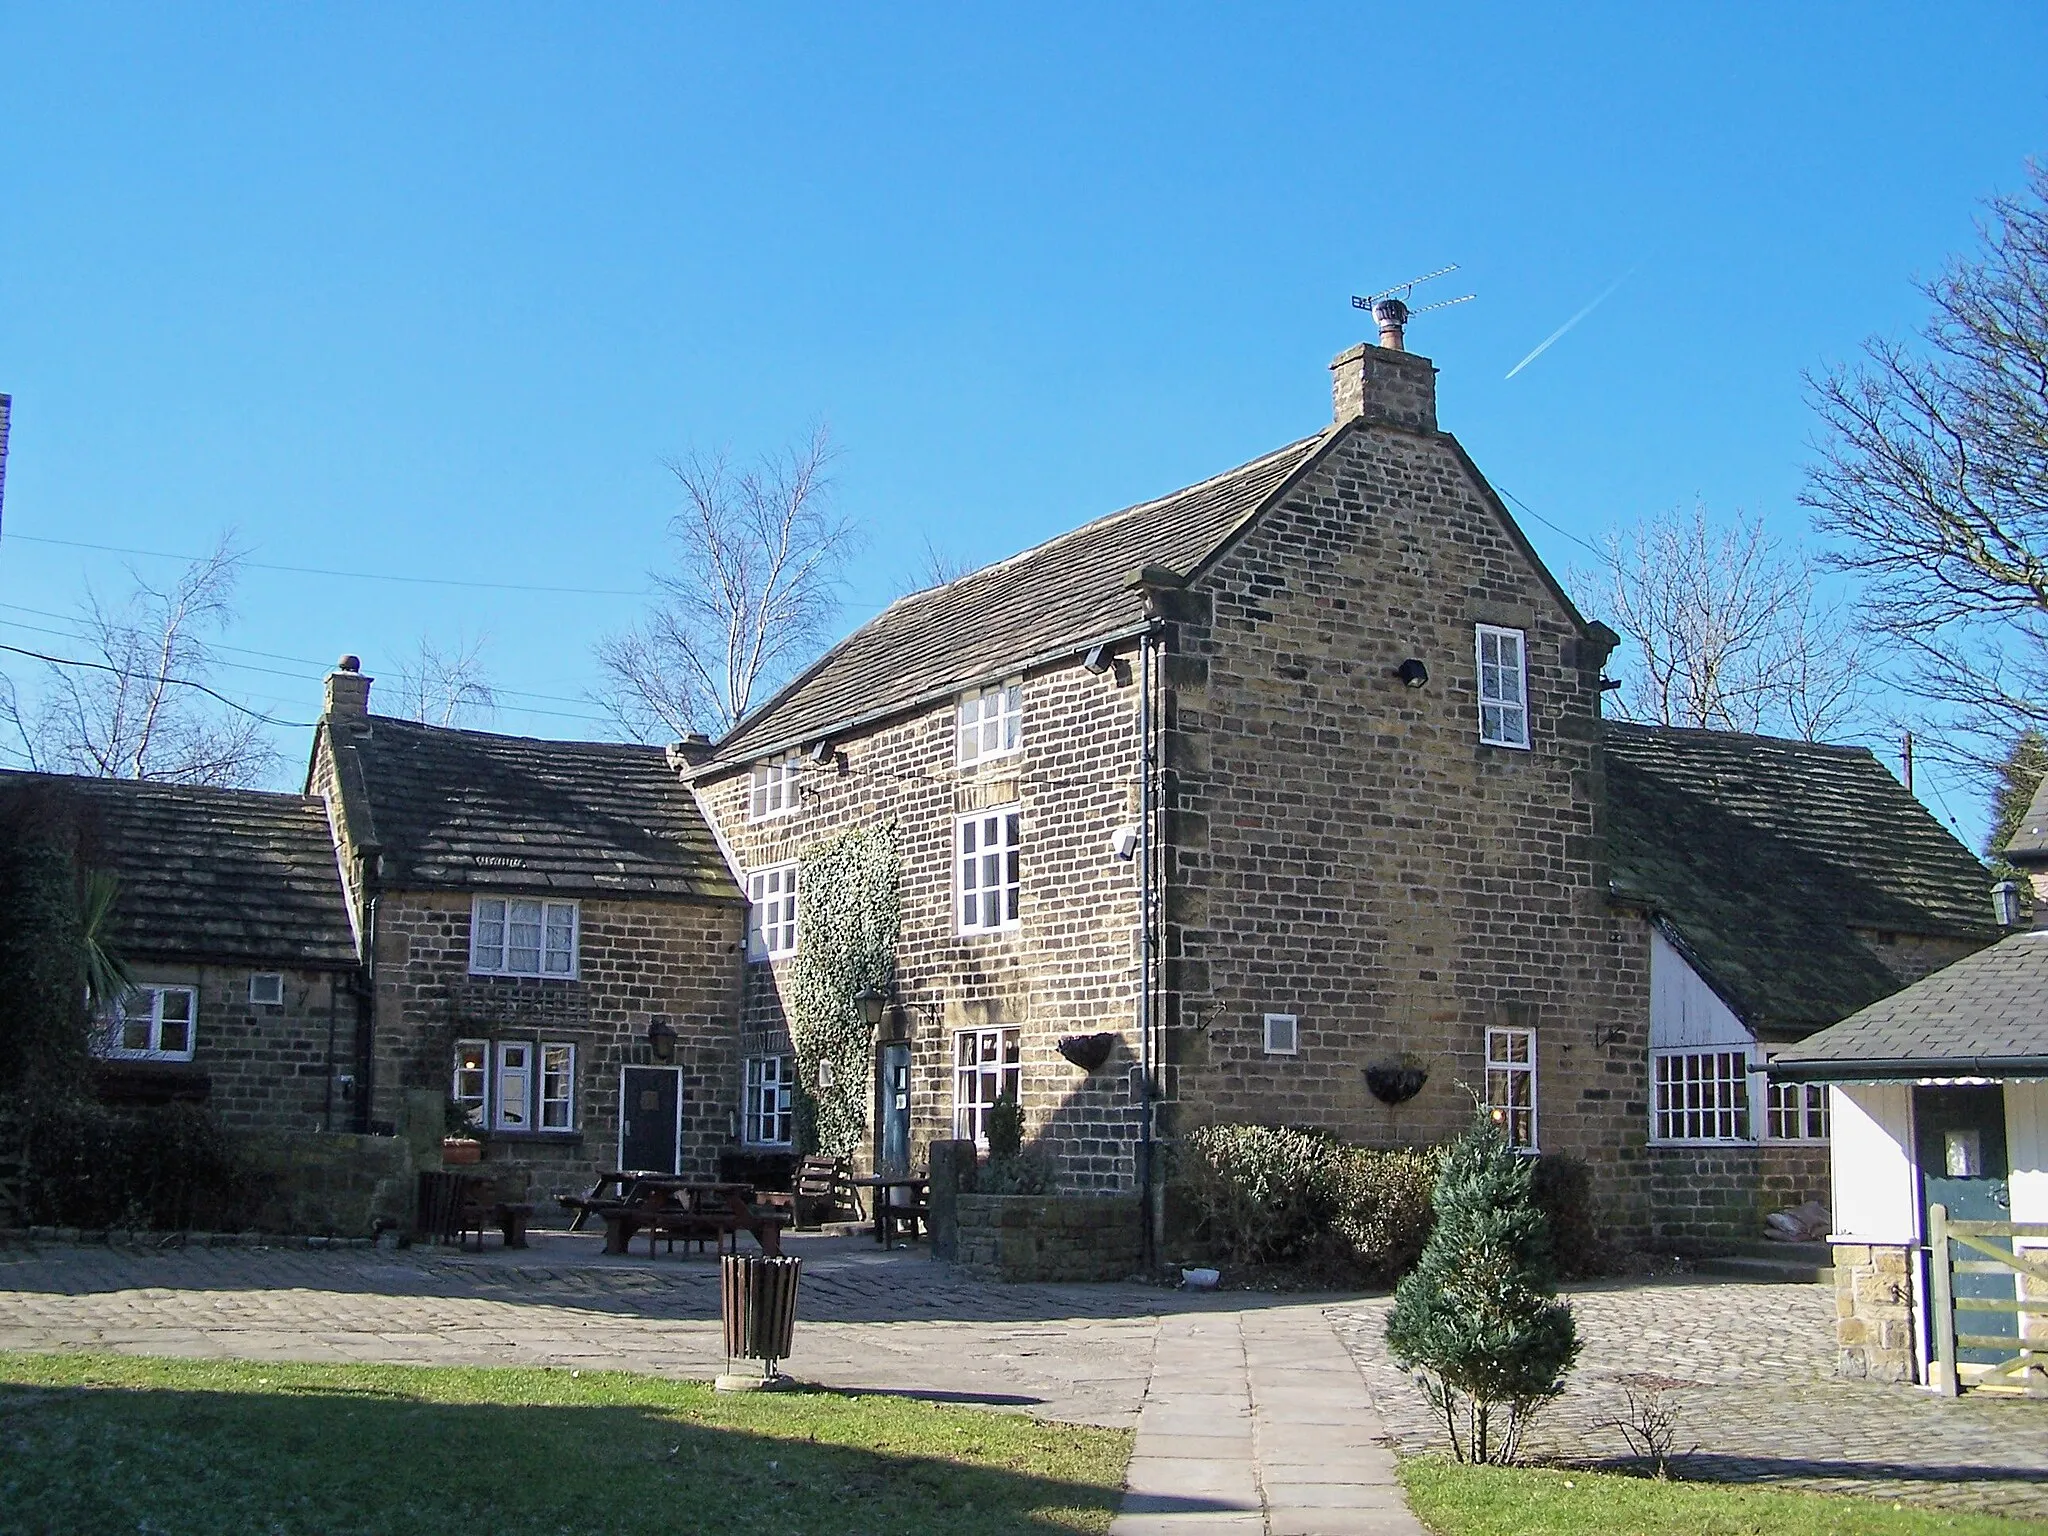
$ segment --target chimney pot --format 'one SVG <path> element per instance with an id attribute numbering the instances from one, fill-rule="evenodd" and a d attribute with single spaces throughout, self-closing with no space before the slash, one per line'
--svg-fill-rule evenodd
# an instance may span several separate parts
<path id="1" fill-rule="evenodd" d="M 1404 350 L 1404 329 L 1410 314 L 1409 307 L 1400 299 L 1388 297 L 1379 299 L 1373 306 L 1373 314 L 1379 330 L 1380 344 L 1383 348 L 1396 351 Z"/>
<path id="2" fill-rule="evenodd" d="M 335 670 L 325 679 L 325 715 L 329 718 L 360 718 L 368 715 L 368 700 L 373 679 L 361 672 L 361 659 L 353 654 L 340 657 Z"/>

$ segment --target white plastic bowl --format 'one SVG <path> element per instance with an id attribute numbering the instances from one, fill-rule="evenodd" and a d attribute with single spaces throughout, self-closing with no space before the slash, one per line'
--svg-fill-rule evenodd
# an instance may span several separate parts
<path id="1" fill-rule="evenodd" d="M 1215 1289 L 1220 1281 L 1220 1272 L 1212 1268 L 1183 1268 L 1181 1274 L 1183 1287 L 1191 1289 L 1204 1290 Z"/>

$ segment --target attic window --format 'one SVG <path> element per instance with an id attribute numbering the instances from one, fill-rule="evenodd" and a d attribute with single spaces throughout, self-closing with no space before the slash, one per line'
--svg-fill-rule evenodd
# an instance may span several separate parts
<path id="1" fill-rule="evenodd" d="M 798 753 L 789 753 L 782 757 L 753 765 L 751 773 L 749 803 L 749 820 L 758 821 L 792 813 L 797 809 Z"/>
<path id="2" fill-rule="evenodd" d="M 1530 746 L 1527 703 L 1525 638 L 1522 630 L 1485 625 L 1475 627 L 1479 691 L 1480 740 L 1483 744 L 1526 749 Z"/>
<path id="3" fill-rule="evenodd" d="M 278 1006 L 283 1004 L 283 976 L 279 973 L 251 973 L 249 980 L 249 1001 L 252 1006 Z"/>
<path id="4" fill-rule="evenodd" d="M 958 707 L 958 763 L 964 767 L 997 757 L 1013 754 L 1021 749 L 1021 683 L 1014 681 L 963 696 Z"/>
<path id="5" fill-rule="evenodd" d="M 1263 1050 L 1266 1055 L 1291 1056 L 1297 1055 L 1299 1050 L 1298 1018 L 1295 1014 L 1279 1013 L 1266 1013 L 1263 1019 Z"/>

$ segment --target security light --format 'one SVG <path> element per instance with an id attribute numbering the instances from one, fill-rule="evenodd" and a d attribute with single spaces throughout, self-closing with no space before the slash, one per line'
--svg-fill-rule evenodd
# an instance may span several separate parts
<path id="1" fill-rule="evenodd" d="M 1396 670 L 1396 675 L 1405 686 L 1411 689 L 1419 689 L 1427 683 L 1429 675 L 1425 663 L 1418 658 L 1410 658 L 1403 661 Z"/>
<path id="2" fill-rule="evenodd" d="M 1104 644 L 1099 644 L 1090 648 L 1084 656 L 1083 665 L 1088 672 L 1098 675 L 1104 674 L 1110 670 L 1112 663 L 1108 654 L 1108 647 Z"/>
<path id="3" fill-rule="evenodd" d="M 1139 830 L 1133 826 L 1123 826 L 1115 829 L 1110 836 L 1110 848 L 1113 855 L 1119 860 L 1128 862 L 1134 859 L 1139 844 Z"/>

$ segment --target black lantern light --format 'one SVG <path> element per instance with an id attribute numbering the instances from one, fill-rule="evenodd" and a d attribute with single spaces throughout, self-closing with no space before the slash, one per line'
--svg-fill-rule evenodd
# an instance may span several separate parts
<path id="1" fill-rule="evenodd" d="M 1408 689 L 1419 689 L 1427 684 L 1429 675 L 1428 670 L 1424 662 L 1418 658 L 1411 657 L 1403 661 L 1396 669 L 1396 676 Z"/>
<path id="2" fill-rule="evenodd" d="M 669 1063 L 674 1061 L 677 1033 L 665 1015 L 655 1015 L 651 1017 L 647 1033 L 647 1041 L 651 1055 L 656 1062 Z"/>
<path id="3" fill-rule="evenodd" d="M 878 988 L 871 986 L 862 989 L 853 996 L 872 1038 L 878 1032 L 888 1006 L 887 994 Z"/>

